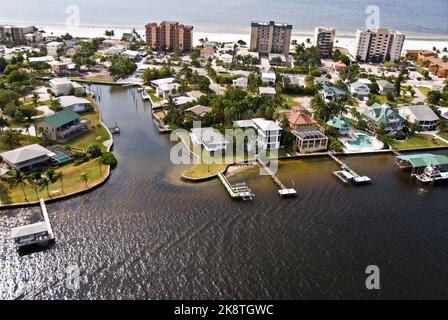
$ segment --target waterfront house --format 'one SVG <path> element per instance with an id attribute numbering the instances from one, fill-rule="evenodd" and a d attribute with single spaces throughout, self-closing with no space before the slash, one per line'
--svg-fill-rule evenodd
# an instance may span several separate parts
<path id="1" fill-rule="evenodd" d="M 172 82 L 173 83 L 163 83 L 157 86 L 156 91 L 156 95 L 164 99 L 168 99 L 170 97 L 174 97 L 179 95 L 180 94 L 179 92 L 180 84 Z"/>
<path id="2" fill-rule="evenodd" d="M 286 113 L 287 118 L 291 129 L 291 133 L 295 136 L 296 140 L 296 144 L 298 148 L 301 153 L 305 153 L 314 152 L 327 149 L 328 143 L 328 137 L 323 134 L 322 129 L 314 119 L 307 114 L 302 111 L 297 112 L 292 112 Z"/>
<path id="3" fill-rule="evenodd" d="M 439 118 L 433 110 L 429 106 L 425 105 L 416 105 L 412 106 L 405 106 L 401 107 L 399 112 L 401 116 L 409 122 L 414 124 L 418 126 L 420 131 L 432 131 L 436 130 L 437 123 Z"/>
<path id="4" fill-rule="evenodd" d="M 60 76 L 67 76 L 72 74 L 75 73 L 76 69 L 76 64 L 68 61 L 53 61 L 49 63 L 52 69 L 52 73 L 55 75 Z"/>
<path id="5" fill-rule="evenodd" d="M 204 128 L 195 128 L 191 129 L 191 134 L 190 134 L 192 142 L 197 145 L 202 145 L 206 151 L 211 152 L 219 151 L 221 150 L 225 150 L 230 142 L 226 140 L 224 136 L 217 130 L 211 127 Z"/>
<path id="6" fill-rule="evenodd" d="M 362 98 L 367 97 L 370 93 L 370 89 L 365 83 L 358 81 L 357 82 L 351 83 L 349 86 L 349 87 L 351 94 L 355 95 L 356 93 L 357 97 Z"/>
<path id="7" fill-rule="evenodd" d="M 165 84 L 169 84 L 174 82 L 175 80 L 175 78 L 171 77 L 167 78 L 164 78 L 151 81 L 150 84 L 153 88 L 157 89 L 160 86 Z"/>
<path id="8" fill-rule="evenodd" d="M 70 80 L 66 78 L 54 78 L 49 81 L 50 87 L 53 92 L 54 92 L 55 96 L 59 96 L 68 95 L 74 94 L 76 96 L 80 96 L 85 93 L 84 92 L 84 87 L 81 85 Z"/>
<path id="9" fill-rule="evenodd" d="M 380 105 L 376 103 L 367 108 L 362 114 L 363 118 L 373 124 L 373 131 L 383 127 L 386 132 L 391 133 L 399 131 L 403 129 L 404 124 L 404 120 L 397 109 L 390 106 L 386 104 Z"/>
<path id="10" fill-rule="evenodd" d="M 68 108 L 78 113 L 88 111 L 92 109 L 92 105 L 90 101 L 84 98 L 73 96 L 62 96 L 58 98 L 58 99 L 62 107 L 62 108 L 66 109 Z"/>
<path id="11" fill-rule="evenodd" d="M 89 120 L 84 119 L 80 120 L 79 114 L 75 112 L 70 109 L 66 109 L 55 114 L 45 118 L 37 123 L 36 126 L 38 128 L 42 128 L 42 134 L 46 139 L 63 143 L 89 130 Z"/>
<path id="12" fill-rule="evenodd" d="M 281 136 L 282 128 L 273 121 L 269 120 L 266 120 L 262 118 L 256 118 L 252 120 L 254 127 L 257 131 L 258 135 L 257 139 L 259 148 L 266 150 L 274 150 L 280 148 L 280 140 Z"/>
<path id="13" fill-rule="evenodd" d="M 33 144 L 5 152 L 1 153 L 0 156 L 3 162 L 9 167 L 15 169 L 20 169 L 25 171 L 37 169 L 48 164 L 49 160 L 50 160 L 49 155 L 52 152 L 38 144 Z"/>
<path id="14" fill-rule="evenodd" d="M 205 114 L 209 113 L 212 109 L 209 107 L 201 105 L 196 105 L 196 106 L 186 109 L 185 112 L 190 112 L 197 118 L 203 117 Z"/>
<path id="15" fill-rule="evenodd" d="M 393 93 L 394 91 L 394 85 L 389 82 L 390 81 L 384 80 L 377 80 L 377 85 L 378 83 L 379 89 L 381 94 Z"/>
<path id="16" fill-rule="evenodd" d="M 234 87 L 239 87 L 245 89 L 247 89 L 248 83 L 248 79 L 244 77 L 239 77 L 241 78 L 234 79 L 232 85 Z"/>
<path id="17" fill-rule="evenodd" d="M 347 95 L 345 91 L 334 86 L 330 86 L 325 84 L 323 84 L 321 89 L 320 92 L 321 95 L 325 100 L 327 102 L 344 99 Z"/>
<path id="18" fill-rule="evenodd" d="M 276 77 L 275 73 L 269 72 L 263 72 L 261 75 L 261 79 L 263 83 L 268 83 L 266 84 L 274 85 L 276 81 Z"/>
<path id="19" fill-rule="evenodd" d="M 243 120 L 235 121 L 234 124 L 235 127 L 243 129 L 252 128 L 257 131 L 257 144 L 260 149 L 267 150 L 272 150 L 280 148 L 280 141 L 281 137 L 282 129 L 277 123 L 273 121 L 260 118 L 256 118 L 249 120 Z"/>
<path id="20" fill-rule="evenodd" d="M 339 116 L 335 116 L 327 122 L 328 125 L 338 130 L 338 131 L 341 136 L 350 135 L 351 135 L 352 131 L 352 127 L 350 123 L 345 117 Z"/>

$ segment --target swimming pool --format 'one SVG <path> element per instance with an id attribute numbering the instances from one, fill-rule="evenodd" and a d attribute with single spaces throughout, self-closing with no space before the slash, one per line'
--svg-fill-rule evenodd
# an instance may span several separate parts
<path id="1" fill-rule="evenodd" d="M 60 163 L 64 163 L 70 161 L 70 157 L 69 157 L 65 155 L 60 155 L 53 157 L 53 158 Z"/>
<path id="2" fill-rule="evenodd" d="M 352 146 L 361 147 L 371 147 L 372 145 L 371 138 L 368 136 L 364 134 L 359 134 L 355 137 L 357 137 L 357 140 L 349 140 L 346 142 Z"/>

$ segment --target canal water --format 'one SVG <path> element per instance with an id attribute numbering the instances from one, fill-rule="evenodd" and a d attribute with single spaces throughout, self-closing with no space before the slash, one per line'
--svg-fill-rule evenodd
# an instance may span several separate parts
<path id="1" fill-rule="evenodd" d="M 57 242 L 52 249 L 23 256 L 19 255 L 9 237 L 10 228 L 41 219 L 39 208 L 2 211 L 0 217 L 0 298 L 55 299 L 267 299 L 344 298 L 448 298 L 448 273 L 445 268 L 448 261 L 448 208 L 447 186 L 421 187 L 394 166 L 390 155 L 352 157 L 345 160 L 352 168 L 374 179 L 372 185 L 360 187 L 344 186 L 331 174 L 338 166 L 327 159 L 282 162 L 278 174 L 281 180 L 297 189 L 298 197 L 294 199 L 279 199 L 276 187 L 269 177 L 259 176 L 256 168 L 229 177 L 232 182 L 246 181 L 257 197 L 251 202 L 232 201 L 218 180 L 197 184 L 182 182 L 179 177 L 185 166 L 173 166 L 168 158 L 172 144 L 167 136 L 159 135 L 153 126 L 149 105 L 144 105 L 135 90 L 104 86 L 97 88 L 101 96 L 100 105 L 105 123 L 112 127 L 117 122 L 123 133 L 115 138 L 114 152 L 120 163 L 104 186 L 90 193 L 48 206 Z M 380 267 L 381 290 L 368 291 L 365 285 L 366 269 L 370 264 Z"/>

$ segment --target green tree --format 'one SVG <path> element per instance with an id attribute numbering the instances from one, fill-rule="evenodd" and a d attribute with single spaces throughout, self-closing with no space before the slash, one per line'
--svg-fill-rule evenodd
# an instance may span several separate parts
<path id="1" fill-rule="evenodd" d="M 20 138 L 21 136 L 19 132 L 11 128 L 6 128 L 8 129 L 4 130 L 0 136 L 0 140 L 1 142 L 9 147 L 9 149 L 13 149 L 14 147 L 15 146 L 20 145 Z"/>
<path id="2" fill-rule="evenodd" d="M 85 183 L 85 187 L 86 189 L 88 185 L 87 182 L 88 184 L 89 174 L 87 172 L 84 172 L 80 174 L 80 178 L 82 182 L 83 181 Z"/>
<path id="3" fill-rule="evenodd" d="M 20 186 L 21 189 L 23 193 L 25 201 L 29 202 L 28 201 L 26 193 L 24 187 L 26 180 L 26 175 L 19 169 L 14 169 L 10 171 L 5 175 L 6 181 L 7 182 L 11 188 L 18 186 Z"/>

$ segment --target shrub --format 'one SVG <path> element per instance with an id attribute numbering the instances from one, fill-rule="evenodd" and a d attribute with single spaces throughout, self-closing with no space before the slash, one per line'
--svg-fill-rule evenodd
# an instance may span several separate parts
<path id="1" fill-rule="evenodd" d="M 112 167 L 116 166 L 118 162 L 117 161 L 117 160 L 113 154 L 109 152 L 106 152 L 101 155 L 101 159 L 102 163 L 106 165 L 110 165 Z"/>

